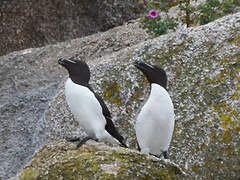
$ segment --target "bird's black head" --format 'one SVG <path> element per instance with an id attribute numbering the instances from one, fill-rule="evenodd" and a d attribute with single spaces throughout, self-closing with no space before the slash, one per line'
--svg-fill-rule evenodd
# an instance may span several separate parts
<path id="1" fill-rule="evenodd" d="M 143 73 L 146 77 L 150 83 L 155 83 L 160 85 L 166 89 L 167 85 L 167 76 L 165 71 L 159 67 L 155 65 L 150 65 L 142 61 L 135 61 L 134 63 L 135 67 L 139 69 L 139 70 L 143 72 Z"/>
<path id="2" fill-rule="evenodd" d="M 84 61 L 78 60 L 69 60 L 62 58 L 61 57 L 58 61 L 58 63 L 64 67 L 68 70 L 69 76 L 73 82 L 79 84 L 83 85 L 87 85 L 90 79 L 90 71 L 89 67 Z"/>

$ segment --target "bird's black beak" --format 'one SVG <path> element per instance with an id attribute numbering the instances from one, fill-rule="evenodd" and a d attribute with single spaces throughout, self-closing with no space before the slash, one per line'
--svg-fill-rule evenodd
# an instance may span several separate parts
<path id="1" fill-rule="evenodd" d="M 71 60 L 63 59 L 65 58 L 60 58 L 58 61 L 58 63 L 63 66 L 64 66 L 72 64 L 76 64 L 76 62 Z"/>
<path id="2" fill-rule="evenodd" d="M 153 66 L 148 64 L 143 61 L 139 60 L 140 61 L 135 61 L 134 64 L 134 66 L 140 70 L 148 69 L 151 68 L 149 69 L 154 69 L 154 67 Z"/>
<path id="3" fill-rule="evenodd" d="M 66 66 L 66 62 L 67 60 L 63 58 L 60 58 L 58 61 L 59 64 L 64 66 L 65 64 Z"/>

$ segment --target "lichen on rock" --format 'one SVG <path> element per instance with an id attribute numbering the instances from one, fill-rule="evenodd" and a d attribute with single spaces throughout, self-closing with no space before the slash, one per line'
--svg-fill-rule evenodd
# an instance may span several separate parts
<path id="1" fill-rule="evenodd" d="M 11 179 L 15 180 L 54 179 L 130 179 L 177 179 L 186 177 L 186 173 L 179 167 L 175 164 L 169 161 L 160 160 L 152 156 L 147 155 L 131 150 L 119 147 L 111 147 L 101 143 L 100 144 L 93 141 L 89 141 L 84 145 L 78 149 L 76 145 L 63 141 L 59 141 L 45 146 L 36 153 L 31 161 L 17 177 Z"/>
<path id="2" fill-rule="evenodd" d="M 136 140 L 134 128 L 136 117 L 148 96 L 150 88 L 148 83 L 141 73 L 137 71 L 132 64 L 135 60 L 141 60 L 161 66 L 168 74 L 169 83 L 167 89 L 174 103 L 176 121 L 174 134 L 169 151 L 171 160 L 184 168 L 192 177 L 202 179 L 240 179 L 239 157 L 240 127 L 240 66 L 239 62 L 240 56 L 239 42 L 240 30 L 240 12 L 222 18 L 206 25 L 193 28 L 183 29 L 120 50 L 111 54 L 105 54 L 97 59 L 86 60 L 91 70 L 91 79 L 90 83 L 94 90 L 103 97 L 112 114 L 113 120 L 120 133 L 127 139 L 127 143 L 131 149 L 136 149 Z M 68 177 L 69 168 L 74 171 L 79 164 L 84 163 L 77 172 L 82 172 L 83 168 L 90 174 L 95 173 L 100 176 L 112 178 L 116 175 L 126 177 L 130 171 L 135 177 L 139 176 L 148 177 L 146 173 L 163 177 L 170 178 L 171 170 L 166 173 L 161 171 L 159 161 L 153 158 L 149 161 L 148 156 L 132 151 L 120 148 L 108 150 L 101 146 L 88 144 L 77 150 L 65 149 L 73 145 L 64 142 L 59 153 L 55 154 L 49 144 L 41 150 L 45 156 L 36 161 L 41 152 L 37 153 L 29 165 L 24 170 L 26 176 L 37 176 L 42 173 L 41 167 L 39 168 L 33 163 L 47 163 L 50 171 L 44 171 L 50 175 L 62 177 L 61 172 L 67 173 L 63 176 Z M 35 134 L 39 141 L 45 142 L 55 140 L 70 135 L 82 137 L 82 132 L 74 120 L 65 102 L 62 90 L 53 99 L 45 113 L 42 130 Z M 80 57 L 80 50 L 76 50 L 73 56 Z M 71 162 L 67 161 L 69 154 L 72 158 Z M 128 163 L 134 163 L 134 166 L 127 166 Z M 123 168 L 120 163 L 127 163 Z M 62 169 L 65 164 L 67 169 Z M 155 160 L 159 163 L 154 164 Z M 128 158 L 134 156 L 134 159 Z M 147 164 L 141 162 L 149 162 Z"/>
<path id="3" fill-rule="evenodd" d="M 136 149 L 136 140 L 134 126 L 137 114 L 143 105 L 148 96 L 150 89 L 148 83 L 141 73 L 137 71 L 132 64 L 136 60 L 141 60 L 158 65 L 165 69 L 168 75 L 169 83 L 167 87 L 174 104 L 175 109 L 176 121 L 174 134 L 170 148 L 170 156 L 172 161 L 187 169 L 188 173 L 197 178 L 239 178 L 239 130 L 240 108 L 239 99 L 240 95 L 239 86 L 240 77 L 239 62 L 240 54 L 238 43 L 239 31 L 235 30 L 240 27 L 240 12 L 236 14 L 224 17 L 216 21 L 203 26 L 182 30 L 155 38 L 104 57 L 99 58 L 97 64 L 89 61 L 92 75 L 90 83 L 95 91 L 102 95 L 110 110 L 112 112 L 113 120 L 120 133 L 125 137 L 130 148 Z M 52 115 L 46 117 L 47 122 L 50 117 L 54 123 L 59 112 L 54 110 L 48 109 Z M 61 107 L 59 105 L 53 109 L 69 109 L 66 107 Z M 52 102 L 58 102 L 62 99 L 56 98 Z"/>

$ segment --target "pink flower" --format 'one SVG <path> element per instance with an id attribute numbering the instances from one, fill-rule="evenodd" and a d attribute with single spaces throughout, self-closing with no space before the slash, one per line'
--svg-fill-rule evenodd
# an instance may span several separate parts
<path id="1" fill-rule="evenodd" d="M 153 9 L 152 10 L 151 9 L 147 15 L 147 17 L 153 18 L 157 18 L 158 17 L 158 13 L 157 10 Z"/>

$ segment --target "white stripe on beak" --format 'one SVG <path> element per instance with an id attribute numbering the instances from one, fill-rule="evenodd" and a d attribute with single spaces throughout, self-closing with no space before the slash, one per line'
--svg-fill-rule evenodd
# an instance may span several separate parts
<path id="1" fill-rule="evenodd" d="M 155 68 L 153 66 L 146 63 L 145 64 L 145 65 L 153 69 Z"/>
<path id="2" fill-rule="evenodd" d="M 66 60 L 72 63 L 76 64 L 76 62 L 71 60 Z"/>

